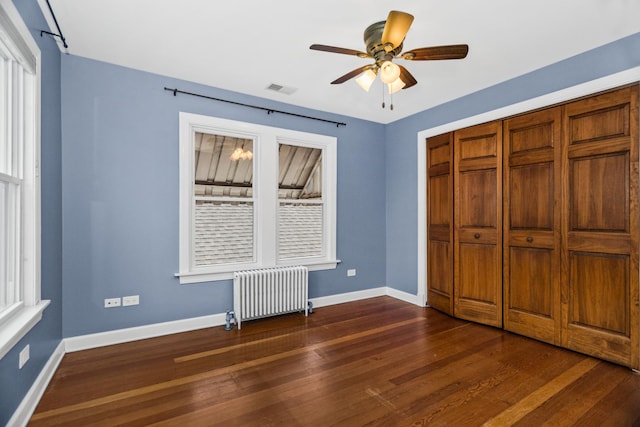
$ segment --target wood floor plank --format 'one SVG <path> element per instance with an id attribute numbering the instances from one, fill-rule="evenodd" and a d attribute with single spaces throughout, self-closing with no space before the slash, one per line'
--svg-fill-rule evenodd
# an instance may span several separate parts
<path id="1" fill-rule="evenodd" d="M 413 421 L 431 424 L 443 414 L 458 412 L 471 402 L 506 380 L 512 375 L 509 370 L 501 368 L 492 358 L 488 358 L 483 351 L 464 352 L 463 358 L 453 357 L 444 359 L 434 364 L 434 370 L 424 375 L 390 390 L 385 396 L 409 409 L 405 410 Z M 487 343 L 483 350 L 496 351 L 501 345 L 500 339 L 494 339 Z"/>
<path id="2" fill-rule="evenodd" d="M 596 427 L 613 427 L 629 425 L 640 426 L 640 374 L 629 375 L 626 368 L 619 367 L 617 371 L 623 375 L 623 380 L 603 398 L 596 403 L 579 419 L 575 422 L 575 426 Z M 610 373 L 604 375 L 608 378 Z"/>
<path id="3" fill-rule="evenodd" d="M 640 420 L 640 377 L 628 369 L 493 328 L 455 319 L 428 308 L 417 307 L 387 296 L 317 309 L 310 317 L 291 315 L 243 323 L 242 331 L 225 331 L 220 327 L 84 351 L 66 355 L 28 425 L 33 426 L 229 426 L 297 426 L 324 425 L 347 426 L 428 426 L 531 425 L 603 425 L 632 426 Z"/>
<path id="4" fill-rule="evenodd" d="M 550 398 L 536 409 L 520 419 L 516 425 L 521 427 L 528 426 L 539 426 L 544 424 L 553 425 L 571 421 L 575 423 L 592 407 L 612 390 L 616 388 L 628 373 L 626 369 L 612 370 L 607 364 L 599 364 L 588 372 Z M 576 399 L 576 395 L 582 398 Z"/>
<path id="5" fill-rule="evenodd" d="M 548 383 L 498 415 L 484 423 L 483 426 L 490 427 L 509 425 L 513 424 L 532 411 L 537 408 L 560 391 L 595 367 L 600 362 L 594 359 L 588 358 L 563 373 Z"/>

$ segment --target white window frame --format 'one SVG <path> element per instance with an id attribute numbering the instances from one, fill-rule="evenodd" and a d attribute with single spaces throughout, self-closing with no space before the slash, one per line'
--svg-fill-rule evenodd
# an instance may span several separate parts
<path id="1" fill-rule="evenodd" d="M 195 114 L 179 112 L 180 215 L 179 222 L 179 271 L 176 275 L 182 284 L 231 279 L 234 271 L 281 266 L 304 265 L 311 270 L 335 269 L 337 264 L 336 249 L 337 137 L 296 131 Z M 194 140 L 196 132 L 239 137 L 253 140 L 254 158 L 253 202 L 254 206 L 254 262 L 195 267 L 192 259 L 193 249 L 194 197 Z M 323 256 L 280 260 L 277 255 L 278 229 L 278 151 L 279 143 L 323 149 L 323 201 L 325 208 L 323 226 Z"/>
<path id="2" fill-rule="evenodd" d="M 20 187 L 20 206 L 16 210 L 19 217 L 20 230 L 16 235 L 15 244 L 8 245 L 7 249 L 17 261 L 16 268 L 20 270 L 17 275 L 17 299 L 0 314 L 0 359 L 4 357 L 33 327 L 42 317 L 42 313 L 49 301 L 41 300 L 40 264 L 40 176 L 39 172 L 40 156 L 40 52 L 28 29 L 11 0 L 0 0 L 0 40 L 8 49 L 21 69 L 27 70 L 28 75 L 21 86 L 21 102 L 17 103 L 24 117 L 21 121 L 11 119 L 12 127 L 17 124 L 21 128 L 10 131 L 12 135 L 17 135 L 17 147 L 22 150 L 22 176 L 16 180 Z M 15 103 L 11 103 L 11 115 L 15 114 Z"/>

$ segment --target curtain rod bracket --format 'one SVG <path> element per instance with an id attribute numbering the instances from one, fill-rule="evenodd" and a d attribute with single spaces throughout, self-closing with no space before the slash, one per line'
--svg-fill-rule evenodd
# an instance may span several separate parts
<path id="1" fill-rule="evenodd" d="M 50 36 L 59 38 L 62 42 L 64 47 L 67 48 L 68 48 L 68 44 L 67 44 L 65 39 L 62 35 L 50 32 L 45 30 L 41 30 L 40 33 L 40 37 L 43 37 L 43 34 L 51 35 Z"/>
<path id="2" fill-rule="evenodd" d="M 297 117 L 329 123 L 336 124 L 336 127 L 344 126 L 348 125 L 346 123 L 304 115 L 258 106 L 212 97 L 205 95 L 184 91 L 180 90 L 176 88 L 172 88 L 164 87 L 164 90 L 172 92 L 175 97 L 177 93 L 184 94 L 207 99 L 222 102 L 228 103 L 261 110 L 266 111 L 269 116 L 274 113 L 278 113 Z"/>
<path id="3" fill-rule="evenodd" d="M 60 27 L 55 14 L 49 1 L 50 0 L 45 0 L 56 27 L 58 32 L 58 34 L 43 30 L 40 31 L 40 35 L 42 38 L 43 34 L 47 34 L 53 36 L 53 37 L 57 37 L 61 40 L 63 45 L 65 49 L 68 49 L 68 45 Z"/>

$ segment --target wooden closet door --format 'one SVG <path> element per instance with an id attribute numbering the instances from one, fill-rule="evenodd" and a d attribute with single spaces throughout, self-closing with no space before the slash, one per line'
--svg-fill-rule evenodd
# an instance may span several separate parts
<path id="1" fill-rule="evenodd" d="M 561 187 L 560 183 L 561 151 L 561 107 L 556 107 L 506 120 L 503 125 L 504 147 L 504 236 L 503 266 L 504 306 L 504 329 L 554 344 L 560 344 L 560 209 Z"/>
<path id="2" fill-rule="evenodd" d="M 453 316 L 453 171 L 453 133 L 448 133 L 427 139 L 427 274 L 427 299 L 429 306 Z"/>
<path id="3" fill-rule="evenodd" d="M 564 219 L 563 228 L 566 233 L 566 247 L 563 252 L 564 280 L 562 299 L 562 345 L 572 349 L 635 368 L 639 368 L 638 315 L 638 130 L 638 88 L 635 86 L 568 104 L 565 108 L 564 121 L 565 136 L 563 150 L 564 171 L 563 184 Z"/>
<path id="4" fill-rule="evenodd" d="M 502 328 L 502 204 L 500 200 L 502 193 L 502 123 L 498 121 L 463 129 L 454 133 L 454 215 L 455 219 L 454 240 L 454 314 L 458 317 Z"/>

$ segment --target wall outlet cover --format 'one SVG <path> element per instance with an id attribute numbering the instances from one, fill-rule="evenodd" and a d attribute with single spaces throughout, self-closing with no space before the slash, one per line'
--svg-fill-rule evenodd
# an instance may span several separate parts
<path id="1" fill-rule="evenodd" d="M 139 295 L 134 295 L 130 296 L 124 296 L 122 299 L 122 305 L 125 306 L 138 305 L 139 303 Z"/>
<path id="2" fill-rule="evenodd" d="M 108 298 L 104 300 L 104 307 L 106 308 L 119 307 L 121 304 L 121 299 L 119 298 Z"/>
<path id="3" fill-rule="evenodd" d="M 21 368 L 26 364 L 30 357 L 30 346 L 28 343 L 24 348 L 19 354 L 19 369 L 23 369 Z"/>

